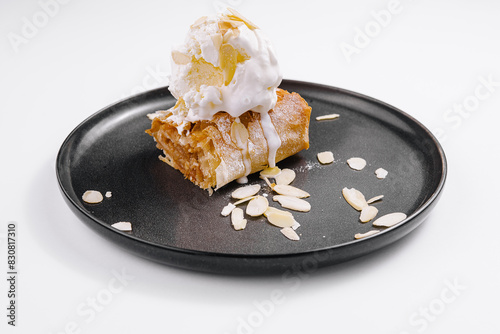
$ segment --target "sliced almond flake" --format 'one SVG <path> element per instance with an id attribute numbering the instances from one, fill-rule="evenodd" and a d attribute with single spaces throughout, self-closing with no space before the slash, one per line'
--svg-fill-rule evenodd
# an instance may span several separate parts
<path id="1" fill-rule="evenodd" d="M 238 12 L 232 8 L 228 7 L 227 10 L 233 15 L 229 15 L 229 17 L 233 18 L 240 20 L 251 30 L 258 29 L 258 27 Z"/>
<path id="2" fill-rule="evenodd" d="M 99 191 L 91 190 L 87 190 L 82 196 L 83 201 L 84 201 L 87 203 L 94 204 L 99 203 L 103 201 L 103 196 Z"/>
<path id="3" fill-rule="evenodd" d="M 275 167 L 265 169 L 260 172 L 260 176 L 263 177 L 273 178 L 279 174 L 280 174 L 281 171 L 279 167 L 275 166 Z"/>
<path id="4" fill-rule="evenodd" d="M 245 198 L 244 198 L 232 204 L 236 206 L 238 205 L 246 202 L 251 200 L 257 196 L 250 196 Z"/>
<path id="5" fill-rule="evenodd" d="M 296 197 L 281 195 L 277 195 L 273 196 L 273 201 L 278 201 L 282 207 L 293 210 L 303 212 L 309 212 L 311 208 L 311 204 L 308 202 L 302 199 Z"/>
<path id="6" fill-rule="evenodd" d="M 219 50 L 221 45 L 222 45 L 223 41 L 223 37 L 221 33 L 215 33 L 217 34 L 213 34 L 210 36 L 215 50 Z"/>
<path id="7" fill-rule="evenodd" d="M 320 163 L 323 164 L 328 164 L 333 163 L 334 159 L 333 153 L 330 151 L 324 151 L 326 152 L 321 152 L 317 154 L 317 158 Z"/>
<path id="8" fill-rule="evenodd" d="M 281 210 L 274 207 L 269 206 L 267 210 L 265 211 L 263 215 L 267 217 L 267 215 L 271 214 L 272 213 L 276 213 L 285 214 L 289 215 L 293 217 L 292 213 L 287 211 Z"/>
<path id="9" fill-rule="evenodd" d="M 248 153 L 248 138 L 249 136 L 247 128 L 241 123 L 239 118 L 236 118 L 234 122 L 231 125 L 231 139 L 234 144 L 240 149 L 243 157 L 243 164 L 245 167 L 245 174 L 249 175 L 252 169 L 252 164 L 249 158 Z"/>
<path id="10" fill-rule="evenodd" d="M 244 125 L 240 122 L 238 118 L 236 118 L 236 120 L 232 123 L 230 133 L 231 138 L 233 142 L 234 143 L 240 148 L 244 146 L 247 146 L 249 135 L 248 131 Z"/>
<path id="11" fill-rule="evenodd" d="M 382 168 L 378 168 L 375 172 L 377 178 L 382 179 L 383 179 L 388 175 L 388 171 Z"/>
<path id="12" fill-rule="evenodd" d="M 383 216 L 379 218 L 373 222 L 373 226 L 388 227 L 393 226 L 406 219 L 407 215 L 403 213 L 399 212 L 394 212 L 396 213 L 391 213 Z"/>
<path id="13" fill-rule="evenodd" d="M 286 227 L 280 230 L 282 234 L 286 237 L 291 240 L 296 241 L 300 240 L 300 238 L 299 236 L 292 227 Z"/>
<path id="14" fill-rule="evenodd" d="M 232 192 L 231 197 L 232 197 L 236 199 L 243 199 L 252 196 L 256 194 L 260 191 L 261 187 L 259 184 L 253 184 L 255 185 L 250 185 L 242 187 L 239 188 Z"/>
<path id="15" fill-rule="evenodd" d="M 363 169 L 366 165 L 366 161 L 362 158 L 356 157 L 354 157 L 349 159 L 348 158 L 347 162 L 350 168 L 351 168 L 358 171 Z"/>
<path id="16" fill-rule="evenodd" d="M 239 183 L 248 183 L 248 179 L 246 176 L 250 174 L 252 169 L 251 164 L 250 156 L 248 152 L 248 144 L 249 134 L 247 129 L 244 124 L 243 125 L 238 117 L 232 122 L 230 134 L 232 141 L 241 151 L 243 162 L 245 169 L 245 176 L 241 177 L 236 181 Z"/>
<path id="17" fill-rule="evenodd" d="M 274 185 L 273 190 L 277 193 L 281 195 L 285 195 L 300 198 L 305 198 L 310 196 L 310 194 L 298 188 L 288 185 Z"/>
<path id="18" fill-rule="evenodd" d="M 291 183 L 292 183 L 296 176 L 296 174 L 294 170 L 286 168 L 280 171 L 282 172 L 275 176 L 276 184 L 281 185 L 288 185 Z"/>
<path id="19" fill-rule="evenodd" d="M 269 206 L 267 210 L 264 212 L 264 216 L 267 217 L 268 215 L 276 213 L 276 214 L 285 215 L 289 216 L 294 222 L 293 225 L 297 225 L 298 223 L 297 229 L 300 224 L 296 221 L 295 220 L 292 213 L 288 211 L 283 210 L 273 207 Z"/>
<path id="20" fill-rule="evenodd" d="M 247 219 L 244 219 L 244 214 L 242 209 L 240 208 L 234 208 L 231 214 L 231 222 L 235 230 L 241 230 L 245 228 L 247 223 Z"/>
<path id="21" fill-rule="evenodd" d="M 278 227 L 289 227 L 293 226 L 296 222 L 291 213 L 289 212 L 279 210 L 277 211 L 271 210 L 273 211 L 268 211 L 265 216 L 269 222 L 270 223 Z"/>
<path id="22" fill-rule="evenodd" d="M 155 118 L 160 116 L 160 114 L 156 113 L 149 113 L 148 115 L 147 113 L 147 117 L 151 120 L 154 120 Z"/>
<path id="23" fill-rule="evenodd" d="M 223 44 L 219 50 L 219 58 L 220 68 L 222 69 L 224 76 L 224 85 L 227 87 L 232 80 L 237 66 L 237 52 L 235 48 L 230 44 Z"/>
<path id="24" fill-rule="evenodd" d="M 301 226 L 296 220 L 292 226 L 290 227 L 295 230 Z"/>
<path id="25" fill-rule="evenodd" d="M 238 20 L 235 20 L 228 16 L 225 16 L 218 20 L 218 25 L 221 31 L 222 30 L 229 30 L 236 29 L 240 26 L 242 25 L 242 21 Z"/>
<path id="26" fill-rule="evenodd" d="M 254 217 L 262 215 L 267 209 L 269 205 L 268 199 L 262 196 L 257 196 L 249 202 L 246 208 L 246 214 L 247 214 Z"/>
<path id="27" fill-rule="evenodd" d="M 230 203 L 229 203 L 222 209 L 221 214 L 221 215 L 226 217 L 227 216 L 237 207 L 234 204 Z"/>
<path id="28" fill-rule="evenodd" d="M 323 115 L 316 117 L 316 120 L 319 121 L 324 121 L 332 119 L 336 119 L 340 117 L 340 115 L 338 114 L 329 114 L 327 115 Z"/>
<path id="29" fill-rule="evenodd" d="M 338 118 L 339 118 L 340 115 L 338 114 L 327 114 L 329 115 L 324 115 L 316 117 L 317 122 L 318 121 L 327 120 L 332 120 Z"/>
<path id="30" fill-rule="evenodd" d="M 230 28 L 224 33 L 222 41 L 224 46 L 224 43 L 228 43 L 229 40 L 235 38 L 237 38 L 239 35 L 239 29 L 235 28 L 238 24 L 234 21 L 231 20 L 226 22 L 233 28 Z"/>
<path id="31" fill-rule="evenodd" d="M 365 233 L 359 233 L 355 234 L 354 238 L 356 239 L 360 239 L 376 234 L 380 232 L 380 230 L 372 230 Z"/>
<path id="32" fill-rule="evenodd" d="M 128 232 L 132 231 L 132 224 L 129 222 L 118 222 L 111 225 L 112 227 L 122 231 Z"/>
<path id="33" fill-rule="evenodd" d="M 206 22 L 208 18 L 207 16 L 203 16 L 199 18 L 191 25 L 191 28 L 196 27 Z"/>
<path id="34" fill-rule="evenodd" d="M 153 120 L 158 117 L 162 117 L 171 114 L 171 111 L 167 110 L 159 110 L 155 112 L 147 114 L 147 117 L 151 120 Z"/>
<path id="35" fill-rule="evenodd" d="M 228 19 L 224 19 L 218 20 L 217 24 L 218 24 L 219 31 L 223 37 L 228 31 L 229 31 L 233 29 L 233 26 L 230 21 L 232 20 Z"/>
<path id="36" fill-rule="evenodd" d="M 368 205 L 363 194 L 359 191 L 354 188 L 349 189 L 345 186 L 342 190 L 342 192 L 343 196 L 348 203 L 355 209 L 359 211 L 361 211 L 364 207 L 368 206 Z"/>
<path id="37" fill-rule="evenodd" d="M 264 180 L 268 186 L 272 189 L 275 185 L 275 184 L 270 182 L 268 178 L 265 176 L 260 176 L 260 178 Z"/>
<path id="38" fill-rule="evenodd" d="M 378 214 L 378 210 L 376 207 L 372 206 L 365 206 L 361 211 L 360 218 L 359 218 L 361 222 L 365 223 L 368 222 L 374 218 Z"/>
<path id="39" fill-rule="evenodd" d="M 372 198 L 371 198 L 368 200 L 367 201 L 368 204 L 371 204 L 382 199 L 385 196 L 383 195 L 379 195 L 377 196 L 376 196 Z"/>
<path id="40" fill-rule="evenodd" d="M 191 60 L 191 57 L 185 54 L 180 52 L 180 51 L 175 50 L 171 53 L 172 59 L 176 65 L 184 65 L 188 64 Z"/>

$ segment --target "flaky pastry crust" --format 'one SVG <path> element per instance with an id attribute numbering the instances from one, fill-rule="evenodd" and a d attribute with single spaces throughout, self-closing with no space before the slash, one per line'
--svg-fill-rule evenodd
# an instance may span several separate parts
<path id="1" fill-rule="evenodd" d="M 189 180 L 203 189 L 217 189 L 234 180 L 247 175 L 247 168 L 245 168 L 245 160 L 251 162 L 251 174 L 267 167 L 268 163 L 268 145 L 260 121 L 260 114 L 249 110 L 238 118 L 248 131 L 247 151 L 246 155 L 233 140 L 231 133 L 231 127 L 235 118 L 224 112 L 219 112 L 209 121 L 198 121 L 190 124 L 190 128 L 179 134 L 176 125 L 168 118 L 171 114 L 166 112 L 153 119 L 151 127 L 146 132 L 155 138 L 158 148 L 162 150 L 164 154 L 160 159 L 179 171 Z M 309 147 L 309 125 L 311 109 L 305 100 L 296 93 L 290 93 L 281 89 L 277 89 L 277 102 L 275 107 L 268 112 L 272 122 L 281 140 L 281 145 L 276 154 L 276 163 L 300 151 Z"/>

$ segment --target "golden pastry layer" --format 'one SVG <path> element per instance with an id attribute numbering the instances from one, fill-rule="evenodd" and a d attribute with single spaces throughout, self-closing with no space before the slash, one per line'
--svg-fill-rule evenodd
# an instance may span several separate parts
<path id="1" fill-rule="evenodd" d="M 158 148 L 162 150 L 165 156 L 160 156 L 161 160 L 183 173 L 185 177 L 203 189 L 219 188 L 228 183 L 239 178 L 266 168 L 268 164 L 268 145 L 261 126 L 259 113 L 248 111 L 240 116 L 239 120 L 224 112 L 219 112 L 209 121 L 199 121 L 192 123 L 180 135 L 177 129 L 177 125 L 167 118 L 172 114 L 168 112 L 159 112 L 152 122 L 151 128 L 146 132 L 155 138 Z M 276 155 L 276 163 L 300 151 L 309 147 L 309 137 L 308 132 L 311 109 L 303 98 L 299 94 L 277 89 L 277 102 L 275 107 L 268 112 L 272 122 L 281 140 L 281 144 Z"/>

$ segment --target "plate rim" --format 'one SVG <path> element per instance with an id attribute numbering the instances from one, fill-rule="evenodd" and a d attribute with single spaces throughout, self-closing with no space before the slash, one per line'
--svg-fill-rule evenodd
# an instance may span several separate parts
<path id="1" fill-rule="evenodd" d="M 66 148 L 74 135 L 84 127 L 88 122 L 112 108 L 144 95 L 159 93 L 168 89 L 168 86 L 163 86 L 126 97 L 104 107 L 89 116 L 79 123 L 65 138 L 58 151 L 55 162 L 55 170 L 59 188 L 67 202 L 72 204 L 71 209 L 75 209 L 89 220 L 113 233 L 137 243 L 160 249 L 189 255 L 210 256 L 239 259 L 266 259 L 303 256 L 334 249 L 345 248 L 360 243 L 364 243 L 392 234 L 397 230 L 405 227 L 408 223 L 417 218 L 434 205 L 441 194 L 445 184 L 448 170 L 447 159 L 443 148 L 431 131 L 413 116 L 390 104 L 366 95 L 350 90 L 329 85 L 305 81 L 287 79 L 283 79 L 282 84 L 289 85 L 303 85 L 313 88 L 337 92 L 380 105 L 409 120 L 423 130 L 436 148 L 441 161 L 440 179 L 436 187 L 432 190 L 432 195 L 404 220 L 396 225 L 385 229 L 378 233 L 368 237 L 312 250 L 284 253 L 245 254 L 237 253 L 222 253 L 211 251 L 181 248 L 175 246 L 156 243 L 116 229 L 109 224 L 93 216 L 74 201 L 65 186 L 62 175 L 63 158 L 66 153 Z M 402 238 L 412 230 L 397 239 Z"/>

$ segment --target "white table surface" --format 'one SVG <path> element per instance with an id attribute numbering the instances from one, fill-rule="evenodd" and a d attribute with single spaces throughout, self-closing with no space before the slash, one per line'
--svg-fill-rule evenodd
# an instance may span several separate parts
<path id="1" fill-rule="evenodd" d="M 500 3 L 493 1 L 355 1 L 261 1 L 239 0 L 203 1 L 39 1 L 2 1 L 0 5 L 0 133 L 1 139 L 0 234 L 0 333 L 427 333 L 499 333 L 498 311 L 500 250 L 498 204 L 499 193 L 500 51 Z M 191 272 L 160 265 L 130 254 L 99 236 L 78 220 L 63 201 L 55 178 L 55 157 L 62 142 L 74 127 L 97 110 L 131 94 L 167 84 L 170 47 L 181 42 L 189 25 L 200 16 L 211 15 L 223 4 L 230 4 L 262 28 L 273 41 L 285 78 L 314 82 L 345 88 L 385 101 L 411 114 L 438 135 L 447 155 L 450 170 L 442 198 L 427 220 L 403 240 L 370 256 L 298 277 L 292 283 L 280 277 L 232 277 Z M 7 252 L 6 225 L 11 221 L 18 223 L 18 273 L 16 327 L 7 325 Z M 358 48 L 354 54 L 343 54 L 347 44 Z M 359 32 L 367 29 L 371 35 L 368 42 Z M 387 7 L 392 10 L 390 20 L 386 14 Z M 377 14 L 384 26 L 375 21 Z"/>

